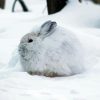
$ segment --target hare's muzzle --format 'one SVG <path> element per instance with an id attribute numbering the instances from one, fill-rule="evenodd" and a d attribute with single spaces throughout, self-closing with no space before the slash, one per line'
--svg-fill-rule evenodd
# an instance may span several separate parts
<path id="1" fill-rule="evenodd" d="M 26 55 L 28 51 L 25 45 L 19 45 L 19 49 L 18 49 L 20 56 L 25 57 L 25 55 Z"/>

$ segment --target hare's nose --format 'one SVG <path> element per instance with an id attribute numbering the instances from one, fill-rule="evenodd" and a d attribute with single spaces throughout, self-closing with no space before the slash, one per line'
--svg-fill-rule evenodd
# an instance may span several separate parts
<path id="1" fill-rule="evenodd" d="M 32 39 L 28 39 L 28 43 L 30 43 L 34 41 Z"/>

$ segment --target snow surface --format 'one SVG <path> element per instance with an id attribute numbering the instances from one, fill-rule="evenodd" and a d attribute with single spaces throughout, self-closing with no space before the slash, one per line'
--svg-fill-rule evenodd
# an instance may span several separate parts
<path id="1" fill-rule="evenodd" d="M 11 7 L 13 0 L 7 0 L 6 6 L 6 10 L 0 10 L 0 63 L 0 100 L 99 100 L 100 98 L 100 44 L 99 46 L 100 40 L 100 6 L 92 4 L 91 2 L 86 2 L 80 3 L 76 2 L 79 0 L 70 0 L 68 5 L 59 13 L 53 15 L 47 16 L 46 17 L 47 13 L 46 8 L 45 9 L 46 4 L 45 0 L 26 0 L 29 4 L 30 5 L 31 3 L 30 10 L 32 10 L 28 13 L 24 13 L 20 11 L 20 6 L 17 12 L 13 13 L 11 13 Z M 38 24 L 42 24 L 45 20 L 51 20 L 49 19 L 57 21 L 59 25 L 64 26 L 65 28 L 70 30 L 77 36 L 81 43 L 83 47 L 85 54 L 86 66 L 87 70 L 83 73 L 78 75 L 67 77 L 61 77 L 51 78 L 40 76 L 31 76 L 25 72 L 23 70 L 20 65 L 17 52 L 17 47 L 19 43 L 22 36 L 27 33 L 31 31 L 34 25 Z M 32 6 L 32 2 L 34 2 L 34 7 Z"/>

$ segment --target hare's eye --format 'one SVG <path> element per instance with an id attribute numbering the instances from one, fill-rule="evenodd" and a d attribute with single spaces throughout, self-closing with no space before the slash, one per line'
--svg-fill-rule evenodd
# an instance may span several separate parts
<path id="1" fill-rule="evenodd" d="M 30 43 L 34 41 L 32 39 L 28 39 L 28 43 Z"/>

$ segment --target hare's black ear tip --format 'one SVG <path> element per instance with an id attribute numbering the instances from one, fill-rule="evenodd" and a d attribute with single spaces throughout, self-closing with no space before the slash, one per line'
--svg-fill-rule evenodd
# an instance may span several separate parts
<path id="1" fill-rule="evenodd" d="M 57 22 L 54 21 L 51 23 L 55 26 L 57 26 Z"/>
<path id="2" fill-rule="evenodd" d="M 41 28 L 47 28 L 49 26 L 50 27 L 51 26 L 56 27 L 57 26 L 57 22 L 49 20 L 45 22 L 41 25 Z"/>

